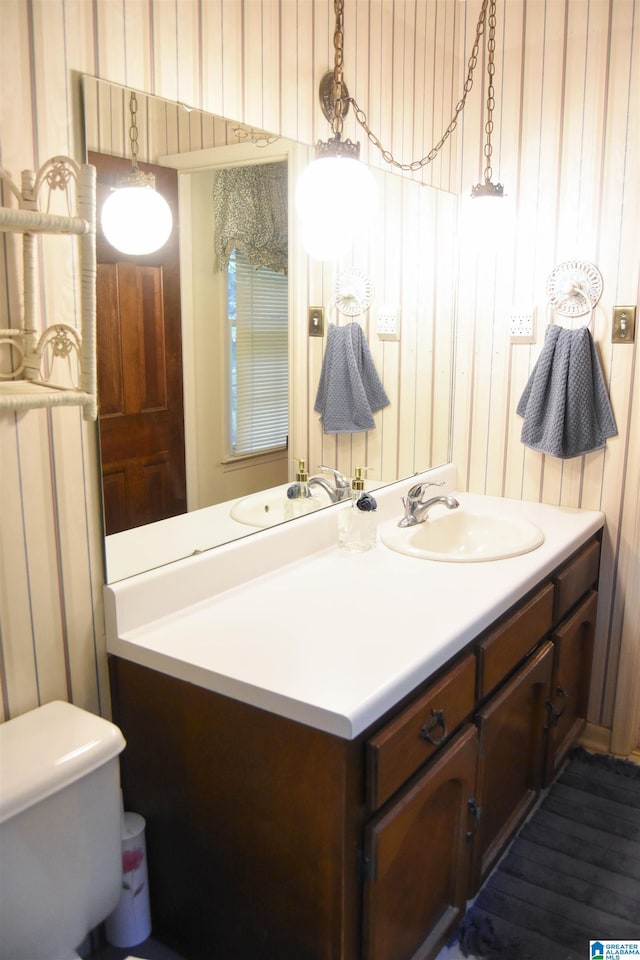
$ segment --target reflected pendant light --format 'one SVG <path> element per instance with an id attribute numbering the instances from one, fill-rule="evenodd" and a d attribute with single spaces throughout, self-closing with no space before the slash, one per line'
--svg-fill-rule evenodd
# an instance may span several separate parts
<path id="1" fill-rule="evenodd" d="M 167 242 L 172 230 L 172 215 L 167 201 L 155 189 L 155 176 L 151 173 L 145 173 L 138 168 L 137 158 L 138 150 L 138 132 L 136 120 L 137 106 L 137 97 L 132 91 L 130 99 L 130 138 L 132 162 L 132 171 L 120 180 L 104 204 L 101 213 L 101 226 L 107 240 L 116 249 L 128 255 L 142 255 L 151 253 L 159 249 Z"/>

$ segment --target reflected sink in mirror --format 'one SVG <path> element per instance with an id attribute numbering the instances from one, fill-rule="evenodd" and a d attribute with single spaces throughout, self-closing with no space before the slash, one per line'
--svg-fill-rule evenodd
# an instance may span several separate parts
<path id="1" fill-rule="evenodd" d="M 266 528 L 282 522 L 288 519 L 285 510 L 287 502 L 287 491 L 289 484 L 285 484 L 271 489 L 257 492 L 234 502 L 230 511 L 230 517 L 240 523 L 256 528 Z M 328 496 L 322 491 L 316 491 L 313 498 L 316 510 L 332 503 Z"/>
<path id="2" fill-rule="evenodd" d="M 399 528 L 396 521 L 381 527 L 380 539 L 390 549 L 408 556 L 431 560 L 450 562 L 481 562 L 508 558 L 531 552 L 544 542 L 544 533 L 528 520 L 519 517 L 485 514 L 466 509 L 462 506 L 450 512 L 428 517 L 424 522 L 411 527 Z"/>

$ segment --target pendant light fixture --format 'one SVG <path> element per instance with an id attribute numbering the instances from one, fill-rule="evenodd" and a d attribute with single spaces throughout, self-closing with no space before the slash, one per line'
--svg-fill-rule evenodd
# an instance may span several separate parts
<path id="1" fill-rule="evenodd" d="M 167 241 L 171 233 L 173 223 L 171 211 L 165 198 L 155 190 L 155 175 L 139 170 L 137 159 L 138 154 L 137 99 L 133 91 L 130 97 L 130 141 L 132 164 L 132 172 L 121 178 L 104 204 L 101 213 L 101 227 L 108 242 L 118 250 L 129 255 L 145 255 L 160 249 Z"/>
<path id="2" fill-rule="evenodd" d="M 468 62 L 462 96 L 456 105 L 451 119 L 440 139 L 423 158 L 405 163 L 397 160 L 382 144 L 370 127 L 365 113 L 348 93 L 343 78 L 344 17 L 344 0 L 334 0 L 335 20 L 334 43 L 334 70 L 323 77 L 320 86 L 320 101 L 325 115 L 330 122 L 333 136 L 326 142 L 318 141 L 315 150 L 315 158 L 300 176 L 296 190 L 296 208 L 301 224 L 302 243 L 310 256 L 324 260 L 336 259 L 343 254 L 359 233 L 364 233 L 371 225 L 375 210 L 376 189 L 374 179 L 367 167 L 360 160 L 360 144 L 342 139 L 343 119 L 349 107 L 353 106 L 355 119 L 365 131 L 369 140 L 380 152 L 384 161 L 399 170 L 415 172 L 434 160 L 447 140 L 454 131 L 473 85 L 473 79 L 489 5 L 491 9 L 489 31 L 492 44 L 489 55 L 493 78 L 495 39 L 495 0 L 482 0 L 473 47 Z M 491 82 L 491 112 L 493 108 L 493 86 Z M 502 195 L 502 185 L 493 188 Z M 489 130 L 489 159 L 491 150 Z M 492 129 L 491 115 L 488 119 Z M 488 164 L 490 182 L 491 168 Z"/>
<path id="3" fill-rule="evenodd" d="M 342 137 L 345 102 L 345 89 L 343 79 L 344 0 L 334 0 L 335 18 L 333 75 L 326 75 L 323 81 L 325 92 L 323 110 L 331 121 L 332 137 L 326 142 L 318 141 L 313 162 L 302 172 L 296 187 L 296 209 L 301 222 L 301 238 L 303 246 L 311 257 L 322 260 L 337 259 L 345 252 L 358 234 L 366 232 L 375 217 L 377 189 L 372 172 L 359 160 L 360 145 Z M 331 78 L 331 98 L 327 97 L 328 76 Z"/>

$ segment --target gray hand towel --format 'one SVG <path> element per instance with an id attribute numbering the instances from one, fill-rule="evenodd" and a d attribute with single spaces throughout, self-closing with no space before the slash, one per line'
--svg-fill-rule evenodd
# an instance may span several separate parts
<path id="1" fill-rule="evenodd" d="M 329 325 L 327 342 L 314 409 L 319 413 L 324 433 L 350 433 L 367 431 L 376 427 L 372 414 L 390 402 L 375 368 L 364 333 L 358 323 L 353 322 L 341 327 Z"/>
<path id="2" fill-rule="evenodd" d="M 521 439 L 525 445 L 544 454 L 567 459 L 603 448 L 608 437 L 617 435 L 617 430 L 603 375 L 592 336 L 587 326 L 572 330 L 550 324 L 546 332 L 544 345 L 517 407 L 517 413 L 524 418 Z"/>

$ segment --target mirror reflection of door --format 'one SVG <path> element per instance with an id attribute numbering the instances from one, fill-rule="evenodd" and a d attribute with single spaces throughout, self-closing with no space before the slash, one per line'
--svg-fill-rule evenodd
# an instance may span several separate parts
<path id="1" fill-rule="evenodd" d="M 100 437 L 106 535 L 184 513 L 186 505 L 178 228 L 177 171 L 149 164 L 140 164 L 141 169 L 155 173 L 157 187 L 172 208 L 174 227 L 169 241 L 156 253 L 138 257 L 122 254 L 108 243 L 97 226 L 97 342 Z M 90 151 L 88 161 L 96 166 L 98 215 L 110 188 L 132 169 L 130 161 Z"/>

